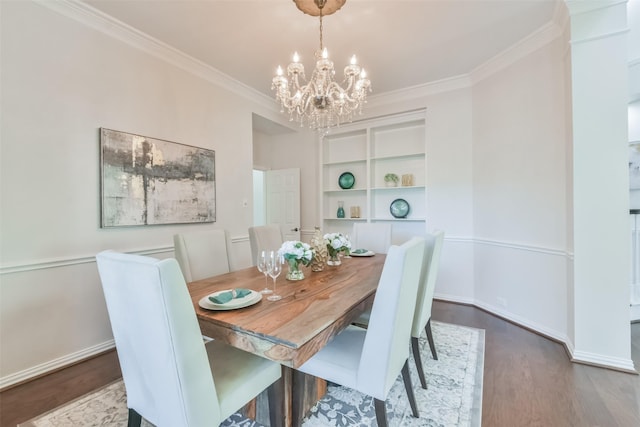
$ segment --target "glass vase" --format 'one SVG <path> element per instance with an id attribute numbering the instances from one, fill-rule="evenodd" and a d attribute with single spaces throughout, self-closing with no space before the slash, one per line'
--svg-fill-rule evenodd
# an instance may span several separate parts
<path id="1" fill-rule="evenodd" d="M 337 266 L 341 265 L 341 260 L 339 256 L 339 252 L 334 250 L 329 250 L 329 258 L 327 261 L 327 265 L 332 266 Z"/>
<path id="2" fill-rule="evenodd" d="M 285 279 L 292 281 L 296 281 L 304 279 L 304 274 L 300 267 L 300 262 L 297 260 L 288 260 L 288 271 Z"/>
<path id="3" fill-rule="evenodd" d="M 338 201 L 338 205 L 337 214 L 336 213 L 337 218 L 345 218 L 344 203 L 343 201 Z"/>

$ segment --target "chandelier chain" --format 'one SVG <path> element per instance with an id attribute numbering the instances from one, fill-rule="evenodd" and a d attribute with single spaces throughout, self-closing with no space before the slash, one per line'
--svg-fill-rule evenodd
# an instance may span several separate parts
<path id="1" fill-rule="evenodd" d="M 323 21 L 322 8 L 320 8 L 319 22 L 319 26 L 320 44 L 320 52 L 322 52 L 323 48 Z"/>

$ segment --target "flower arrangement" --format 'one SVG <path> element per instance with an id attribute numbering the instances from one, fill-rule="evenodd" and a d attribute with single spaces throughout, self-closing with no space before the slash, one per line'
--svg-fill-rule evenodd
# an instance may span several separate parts
<path id="1" fill-rule="evenodd" d="M 304 274 L 300 269 L 299 265 L 302 264 L 306 266 L 310 265 L 314 254 L 309 244 L 298 241 L 285 241 L 278 251 L 278 255 L 284 258 L 288 262 L 289 270 L 286 277 L 290 280 L 300 280 L 304 278 Z"/>
<path id="2" fill-rule="evenodd" d="M 341 261 L 339 260 L 338 255 L 340 252 L 344 252 L 346 255 L 350 255 L 351 244 L 348 238 L 341 233 L 328 233 L 323 236 L 326 242 L 327 248 L 329 254 L 330 260 L 326 263 L 329 265 L 340 265 Z"/>

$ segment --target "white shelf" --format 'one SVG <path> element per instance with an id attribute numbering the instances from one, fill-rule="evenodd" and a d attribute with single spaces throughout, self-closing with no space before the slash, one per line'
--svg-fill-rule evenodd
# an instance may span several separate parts
<path id="1" fill-rule="evenodd" d="M 367 218 L 334 218 L 336 217 L 330 218 L 323 218 L 324 221 L 367 221 Z"/>
<path id="2" fill-rule="evenodd" d="M 392 217 L 388 218 L 372 218 L 371 221 L 381 222 L 383 221 L 404 222 L 422 222 L 426 221 L 426 218 L 422 217 L 410 218 L 395 218 Z"/>
<path id="3" fill-rule="evenodd" d="M 366 189 L 345 189 L 337 188 L 333 188 L 331 189 L 327 189 L 323 191 L 326 193 L 345 193 L 362 192 L 366 192 Z"/>
<path id="4" fill-rule="evenodd" d="M 350 234 L 353 222 L 393 222 L 392 235 L 392 243 L 399 243 L 414 235 L 424 234 L 427 213 L 426 204 L 427 181 L 426 164 L 427 159 L 426 146 L 426 128 L 425 111 L 421 110 L 408 113 L 355 123 L 333 130 L 321 140 L 320 174 L 321 192 L 320 215 L 323 219 L 323 228 L 328 232 L 332 231 Z M 405 199 L 410 205 L 409 218 L 393 218 L 389 210 L 392 201 L 399 198 Z M 383 177 L 389 173 L 394 173 L 400 177 L 411 174 L 415 185 L 407 186 L 386 187 Z M 338 203 L 342 203 L 348 217 L 351 207 L 356 206 L 360 207 L 362 218 L 335 218 Z M 354 189 L 339 189 L 338 178 L 343 172 L 351 172 L 355 178 Z"/>
<path id="5" fill-rule="evenodd" d="M 421 190 L 419 189 L 424 190 L 426 186 L 398 186 L 394 187 L 374 187 L 370 189 L 373 191 L 387 191 L 410 190 L 414 189 Z"/>
<path id="6" fill-rule="evenodd" d="M 327 166 L 341 166 L 345 165 L 362 163 L 366 163 L 366 159 L 359 159 L 357 160 L 338 161 L 334 162 L 326 162 L 322 165 Z"/>
<path id="7" fill-rule="evenodd" d="M 378 161 L 399 160 L 411 158 L 417 158 L 424 157 L 426 153 L 423 152 L 419 153 L 407 154 L 390 156 L 372 157 L 371 160 L 374 161 Z"/>

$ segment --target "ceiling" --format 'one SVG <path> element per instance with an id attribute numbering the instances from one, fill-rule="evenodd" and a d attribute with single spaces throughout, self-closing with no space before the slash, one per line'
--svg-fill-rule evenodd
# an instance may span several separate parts
<path id="1" fill-rule="evenodd" d="M 324 43 L 340 77 L 352 54 L 356 54 L 372 83 L 373 94 L 379 94 L 465 74 L 552 20 L 557 0 L 348 0 L 344 6 L 334 14 L 324 18 Z M 294 51 L 298 52 L 309 75 L 314 63 L 314 54 L 319 45 L 319 20 L 298 10 L 291 0 L 82 0 L 103 12 L 205 63 L 268 96 L 273 96 L 271 80 L 278 65 L 287 66 Z"/>

